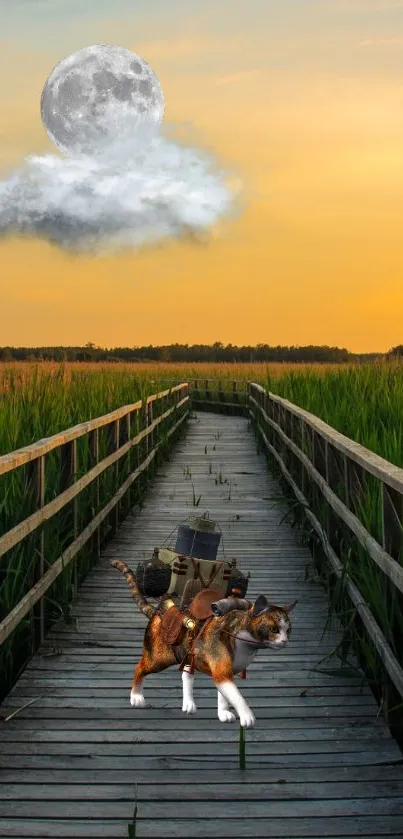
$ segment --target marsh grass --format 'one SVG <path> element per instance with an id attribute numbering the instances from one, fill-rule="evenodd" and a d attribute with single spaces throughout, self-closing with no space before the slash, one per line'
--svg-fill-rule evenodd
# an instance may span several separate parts
<path id="1" fill-rule="evenodd" d="M 47 369 L 25 366 L 20 369 L 4 367 L 0 372 L 0 454 L 23 447 L 79 423 L 107 413 L 126 404 L 131 404 L 162 388 L 155 380 L 139 379 L 130 371 L 72 369 L 62 366 Z M 145 442 L 122 459 L 117 466 L 113 465 L 79 495 L 76 509 L 72 501 L 44 525 L 0 558 L 0 621 L 6 616 L 38 580 L 39 556 L 39 538 L 42 531 L 44 543 L 44 571 L 49 568 L 73 540 L 74 513 L 77 518 L 77 533 L 81 532 L 105 505 L 130 473 L 145 456 Z M 49 588 L 44 599 L 45 630 L 61 615 L 68 622 L 72 621 L 71 605 L 77 587 L 91 568 L 98 556 L 99 549 L 113 533 L 116 521 L 113 510 L 101 526 L 99 544 L 95 535 Z M 1 699 L 5 696 L 40 642 L 38 608 L 34 608 L 0 647 Z M 36 493 L 33 475 L 26 466 L 0 476 L 0 535 L 4 534 L 36 510 Z M 167 428 L 163 422 L 159 437 L 160 447 L 157 460 L 148 474 L 142 474 L 119 505 L 119 517 L 123 518 L 134 504 L 140 504 L 149 483 L 151 473 L 168 453 Z M 47 456 L 45 464 L 45 504 L 60 492 L 61 452 L 59 448 Z M 77 479 L 85 474 L 92 465 L 88 436 L 77 440 Z M 99 454 L 101 459 L 111 451 L 111 441 L 107 427 L 99 429 Z M 140 428 L 141 419 L 133 418 L 131 432 L 133 437 Z"/>

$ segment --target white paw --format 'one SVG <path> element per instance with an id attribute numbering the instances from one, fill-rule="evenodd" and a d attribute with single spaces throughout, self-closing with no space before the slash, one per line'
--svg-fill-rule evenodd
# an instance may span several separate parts
<path id="1" fill-rule="evenodd" d="M 243 727 L 253 727 L 255 723 L 255 717 L 251 709 L 247 708 L 240 713 L 240 725 Z"/>
<path id="2" fill-rule="evenodd" d="M 136 693 L 132 688 L 130 696 L 130 703 L 132 707 L 140 708 L 145 706 L 146 705 L 144 696 L 140 693 Z"/>
<path id="3" fill-rule="evenodd" d="M 236 720 L 236 715 L 232 712 L 229 710 L 224 709 L 226 710 L 220 710 L 218 713 L 218 717 L 220 721 L 220 722 L 227 723 L 235 722 Z"/>
<path id="4" fill-rule="evenodd" d="M 192 714 L 196 713 L 197 709 L 197 707 L 193 700 L 185 700 L 182 706 L 182 710 L 183 712 L 188 714 Z"/>

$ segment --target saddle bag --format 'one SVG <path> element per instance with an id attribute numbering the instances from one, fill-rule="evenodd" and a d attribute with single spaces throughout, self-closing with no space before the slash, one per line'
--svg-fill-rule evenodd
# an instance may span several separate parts
<path id="1" fill-rule="evenodd" d="M 209 560 L 205 560 L 181 555 L 167 548 L 159 548 L 158 553 L 159 559 L 163 562 L 170 565 L 172 573 L 168 594 L 182 596 L 186 585 L 189 580 L 199 580 L 202 588 L 207 588 L 212 585 L 219 593 L 219 597 L 224 597 L 231 574 L 232 568 L 231 564 L 225 561 Z"/>

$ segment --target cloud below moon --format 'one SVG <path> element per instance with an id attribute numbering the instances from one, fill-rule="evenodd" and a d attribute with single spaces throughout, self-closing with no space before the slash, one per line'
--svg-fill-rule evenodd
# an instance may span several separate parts
<path id="1" fill-rule="evenodd" d="M 106 254 L 153 245 L 164 239 L 178 239 L 188 235 L 198 238 L 221 218 L 233 212 L 236 206 L 236 195 L 229 185 L 227 175 L 204 150 L 189 146 L 155 132 L 151 134 L 122 137 L 119 141 L 99 149 L 92 156 L 72 155 L 61 157 L 52 154 L 28 157 L 19 169 L 0 183 L 0 236 L 19 235 L 40 238 L 72 252 Z"/>

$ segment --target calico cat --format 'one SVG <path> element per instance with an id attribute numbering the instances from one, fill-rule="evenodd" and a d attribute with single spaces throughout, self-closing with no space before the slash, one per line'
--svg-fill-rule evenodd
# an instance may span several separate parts
<path id="1" fill-rule="evenodd" d="M 151 673 L 159 672 L 179 662 L 191 653 L 193 665 L 185 664 L 182 671 L 183 693 L 182 711 L 190 715 L 197 711 L 193 696 L 194 669 L 211 676 L 218 690 L 218 717 L 221 722 L 233 722 L 237 718 L 231 710 L 231 705 L 239 717 L 241 726 L 246 727 L 254 726 L 255 716 L 234 682 L 234 675 L 243 672 L 262 648 L 280 649 L 287 643 L 291 630 L 290 614 L 297 601 L 287 607 L 271 606 L 263 595 L 259 596 L 254 604 L 249 603 L 247 611 L 232 611 L 208 621 L 192 643 L 192 635 L 185 630 L 180 642 L 181 656 L 172 645 L 165 643 L 162 632 L 162 615 L 143 597 L 136 583 L 134 575 L 125 563 L 115 559 L 111 564 L 124 574 L 132 595 L 139 609 L 149 620 L 145 633 L 141 659 L 135 669 L 130 699 L 131 705 L 138 708 L 146 706 L 142 690 L 144 678 Z"/>

